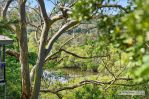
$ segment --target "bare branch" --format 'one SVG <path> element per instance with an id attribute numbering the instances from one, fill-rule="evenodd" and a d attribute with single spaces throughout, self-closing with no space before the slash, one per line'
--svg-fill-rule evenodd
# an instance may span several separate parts
<path id="1" fill-rule="evenodd" d="M 105 85 L 109 84 L 107 85 L 111 84 L 111 83 L 113 80 L 106 82 L 97 81 L 93 80 L 85 80 L 83 81 L 82 81 L 79 83 L 75 85 L 63 87 L 55 90 L 43 89 L 40 90 L 40 92 L 48 93 L 46 92 L 48 92 L 56 94 L 56 93 L 66 90 L 71 90 L 82 86 L 88 84 L 94 84 L 101 85 Z M 113 85 L 129 86 L 135 86 L 138 84 L 130 84 L 132 85 L 124 84 L 119 83 L 121 84 L 118 83 Z M 128 81 L 133 79 L 127 78 L 129 79 L 125 78 L 124 79 L 122 78 L 118 78 L 115 80 L 125 80 Z"/>
<path id="2" fill-rule="evenodd" d="M 7 0 L 7 1 L 2 13 L 3 17 L 3 19 L 6 19 L 6 15 L 8 8 L 13 0 Z"/>
<path id="3" fill-rule="evenodd" d="M 51 3 L 56 6 L 57 4 L 51 0 L 50 1 Z"/>
<path id="4" fill-rule="evenodd" d="M 73 39 L 79 37 L 78 35 L 77 37 L 73 37 L 69 39 L 64 43 L 63 42 L 63 46 L 62 44 L 59 49 L 57 50 L 59 51 L 57 51 L 51 55 L 47 56 L 45 60 L 45 62 L 49 60 L 53 59 L 54 56 L 62 52 L 62 51 L 75 57 L 85 59 L 96 58 L 103 57 L 107 57 L 107 55 L 103 56 L 97 56 L 87 57 L 81 56 L 76 54 L 63 49 L 64 46 Z"/>
<path id="5" fill-rule="evenodd" d="M 38 27 L 35 32 L 35 39 L 37 44 L 39 44 L 40 43 L 38 35 L 38 33 L 39 29 L 41 33 L 42 32 L 40 28 L 42 26 L 38 26 Z"/>
<path id="6" fill-rule="evenodd" d="M 38 33 L 43 31 L 40 29 L 42 26 L 42 24 L 37 26 L 31 23 L 32 22 L 27 22 L 27 24 L 35 28 L 36 28 L 35 33 L 35 39 L 37 44 L 39 44 L 40 41 L 39 40 Z"/>
<path id="7" fill-rule="evenodd" d="M 50 21 L 53 23 L 58 20 L 63 19 L 63 15 L 60 14 L 60 15 L 53 16 Z"/>
<path id="8" fill-rule="evenodd" d="M 21 54 L 15 51 L 10 50 L 6 50 L 6 54 L 11 55 L 9 56 L 14 56 L 18 61 L 20 56 L 20 55 Z"/>
<path id="9" fill-rule="evenodd" d="M 31 9 L 40 17 L 41 21 L 40 21 L 42 25 L 42 17 L 40 13 L 40 8 L 38 7 L 39 8 L 34 8 L 29 6 L 25 6 Z"/>
<path id="10" fill-rule="evenodd" d="M 40 6 L 41 12 L 43 18 L 45 23 L 47 23 L 49 19 L 46 11 L 45 5 L 43 0 L 38 0 Z"/>
<path id="11" fill-rule="evenodd" d="M 69 4 L 69 7 L 73 7 L 79 0 L 74 1 L 70 6 Z"/>
<path id="12" fill-rule="evenodd" d="M 61 45 L 59 49 L 61 49 L 68 43 L 73 39 L 78 37 L 74 37 L 73 35 L 73 37 L 69 39 L 65 42 L 63 43 L 65 44 Z"/>
<path id="13" fill-rule="evenodd" d="M 69 22 L 64 25 L 63 25 L 61 29 L 59 29 L 59 31 L 54 35 L 53 36 L 50 40 L 48 44 L 47 51 L 48 52 L 45 54 L 49 55 L 48 54 L 52 48 L 53 45 L 56 40 L 67 30 L 73 27 L 78 24 L 78 21 L 73 20 Z"/>
<path id="14" fill-rule="evenodd" d="M 66 53 L 78 58 L 85 59 L 96 58 L 103 57 L 107 57 L 107 55 L 99 56 L 91 56 L 87 57 L 78 55 L 76 54 L 63 49 L 60 50 L 63 51 Z"/>
<path id="15" fill-rule="evenodd" d="M 71 90 L 82 86 L 86 84 L 81 83 L 83 84 L 77 84 L 72 86 L 68 86 L 60 88 L 54 91 L 55 90 L 44 89 L 42 90 L 41 88 L 40 92 L 45 92 L 46 93 L 47 92 L 54 93 L 54 94 L 61 91 L 66 90 Z"/>
<path id="16" fill-rule="evenodd" d="M 112 4 L 102 5 L 96 4 L 98 8 L 102 8 L 109 7 L 110 9 L 110 7 L 114 8 L 118 8 L 126 12 L 127 13 L 129 13 L 129 11 L 127 11 L 127 9 L 120 5 Z"/>
<path id="17" fill-rule="evenodd" d="M 41 33 L 42 30 L 38 28 L 41 27 L 41 25 L 37 26 L 33 24 L 30 22 L 26 22 L 27 24 L 39 30 L 40 30 Z"/>
<path id="18" fill-rule="evenodd" d="M 108 69 L 110 68 L 108 68 L 106 63 L 105 63 L 103 59 L 102 61 L 104 65 L 104 66 L 109 73 L 115 78 L 116 78 L 113 72 Z"/>
<path id="19" fill-rule="evenodd" d="M 61 52 L 62 47 L 64 46 L 73 39 L 75 38 L 73 37 L 69 39 L 62 45 L 60 47 L 58 50 L 59 51 L 57 51 L 53 54 L 46 57 L 45 62 L 49 60 L 54 56 Z"/>

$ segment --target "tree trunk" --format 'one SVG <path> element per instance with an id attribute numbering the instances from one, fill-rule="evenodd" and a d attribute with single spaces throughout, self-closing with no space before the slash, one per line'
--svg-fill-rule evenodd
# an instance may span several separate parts
<path id="1" fill-rule="evenodd" d="M 42 71 L 43 68 L 42 68 L 44 64 L 45 56 L 45 51 L 41 51 L 39 59 L 37 62 L 35 70 L 35 74 L 34 85 L 32 93 L 31 99 L 38 99 L 39 94 L 40 90 L 41 81 Z"/>
<path id="2" fill-rule="evenodd" d="M 25 6 L 26 0 L 20 0 L 19 4 L 20 10 L 19 8 L 20 16 L 20 35 L 19 39 L 20 47 L 20 58 L 21 68 L 22 84 L 22 94 L 21 99 L 29 99 L 30 97 L 31 90 L 30 87 L 31 89 L 30 82 L 29 72 L 28 57 L 28 51 L 27 38 L 26 23 L 26 13 Z"/>
<path id="3" fill-rule="evenodd" d="M 48 37 L 49 28 L 49 24 L 45 22 L 44 25 L 42 32 L 42 37 L 41 35 L 39 50 L 38 59 L 36 65 L 35 74 L 34 85 L 32 93 L 31 99 L 38 99 L 39 94 L 40 90 L 41 81 L 42 71 L 43 68 L 42 68 L 44 64 L 46 56 L 46 49 L 45 49 L 47 37 Z"/>

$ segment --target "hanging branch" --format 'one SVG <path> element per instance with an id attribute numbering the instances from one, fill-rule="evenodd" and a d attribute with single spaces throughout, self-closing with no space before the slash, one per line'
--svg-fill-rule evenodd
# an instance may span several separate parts
<path id="1" fill-rule="evenodd" d="M 58 89 L 51 90 L 47 89 L 41 89 L 40 92 L 47 93 L 51 93 L 62 96 L 62 95 L 59 94 L 59 92 L 67 90 L 73 90 L 73 89 L 81 87 L 88 84 L 104 85 L 108 85 L 112 83 L 114 81 L 112 80 L 108 82 L 104 82 L 92 80 L 85 80 L 83 81 L 82 81 L 77 84 L 70 86 L 63 87 Z M 112 85 L 128 86 L 136 86 L 144 83 L 132 84 L 128 84 L 116 83 Z M 124 80 L 129 81 L 134 79 L 131 78 L 119 78 L 115 79 L 116 81 L 120 80 Z M 62 99 L 62 97 L 59 98 Z"/>

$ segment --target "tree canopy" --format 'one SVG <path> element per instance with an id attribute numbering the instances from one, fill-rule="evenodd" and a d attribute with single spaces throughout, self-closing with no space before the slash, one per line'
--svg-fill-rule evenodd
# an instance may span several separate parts
<path id="1" fill-rule="evenodd" d="M 149 6 L 149 1 L 147 0 L 142 1 L 138 0 L 132 1 L 128 0 L 126 6 L 119 4 L 120 0 L 35 0 L 2 0 L 0 3 L 0 33 L 14 39 L 14 44 L 9 46 L 6 52 L 7 56 L 8 71 L 7 69 L 8 87 L 9 91 L 7 95 L 11 98 L 15 92 L 17 94 L 15 98 L 28 99 L 49 98 L 58 99 L 56 98 L 65 99 L 88 99 L 98 99 L 102 98 L 105 99 L 109 98 L 110 99 L 123 98 L 123 96 L 119 95 L 117 91 L 122 90 L 134 89 L 145 90 L 146 94 L 144 97 L 148 98 L 148 91 L 149 69 L 149 18 L 148 20 L 149 12 L 148 10 Z M 49 3 L 55 7 L 47 7 L 47 3 Z M 131 96 L 138 99 L 143 96 Z M 76 77 L 72 76 L 73 71 Z M 10 75 L 13 71 L 14 75 Z M 58 79 L 54 84 L 55 79 Z M 132 97 L 126 96 L 129 99 Z M 50 12 L 49 9 L 53 9 Z M 80 74 L 77 74 L 79 70 Z M 66 90 L 72 90 L 70 92 Z"/>

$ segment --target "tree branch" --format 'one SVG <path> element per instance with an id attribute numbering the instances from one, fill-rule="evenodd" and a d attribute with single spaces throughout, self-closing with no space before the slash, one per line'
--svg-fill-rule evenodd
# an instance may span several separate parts
<path id="1" fill-rule="evenodd" d="M 118 8 L 126 12 L 127 13 L 129 13 L 129 11 L 127 11 L 127 9 L 120 5 L 113 4 L 103 5 L 96 4 L 98 8 L 103 8 L 107 7 Z"/>
<path id="2" fill-rule="evenodd" d="M 116 77 L 113 72 L 109 70 L 109 67 L 108 69 L 106 62 L 105 64 L 104 60 L 101 59 L 104 65 L 104 66 L 109 73 L 116 79 Z"/>
<path id="3" fill-rule="evenodd" d="M 82 86 L 88 84 L 92 84 L 103 85 L 107 85 L 111 84 L 111 83 L 113 80 L 106 82 L 97 81 L 93 80 L 86 80 L 82 81 L 75 85 L 63 87 L 55 90 L 43 89 L 40 90 L 40 92 L 48 93 L 46 92 L 48 92 L 56 94 L 56 93 L 66 90 L 71 90 Z M 118 83 L 113 85 L 129 86 L 135 86 L 138 84 L 130 84 L 132 85 Z M 115 80 L 126 80 L 127 81 L 132 80 L 134 79 L 128 78 L 118 78 Z"/>
<path id="4" fill-rule="evenodd" d="M 47 56 L 45 60 L 45 62 L 51 59 L 53 58 L 51 57 L 53 57 L 59 53 L 61 52 L 62 47 L 66 45 L 67 43 L 73 39 L 75 38 L 73 37 L 69 39 L 62 45 L 60 47 L 58 50 L 59 51 L 57 51 L 51 55 Z"/>
<path id="5" fill-rule="evenodd" d="M 41 12 L 43 18 L 45 23 L 48 23 L 49 18 L 48 17 L 46 10 L 45 5 L 43 0 L 38 0 L 40 6 Z"/>
<path id="6" fill-rule="evenodd" d="M 61 29 L 59 29 L 59 31 L 54 35 L 53 36 L 50 40 L 48 44 L 47 50 L 46 54 L 48 55 L 48 54 L 51 50 L 54 43 L 65 31 L 78 24 L 78 21 L 73 20 L 69 22 L 64 25 L 63 25 Z"/>
<path id="7" fill-rule="evenodd" d="M 50 21 L 53 23 L 58 20 L 63 19 L 63 15 L 59 14 L 61 15 L 56 15 L 50 18 L 52 19 Z"/>
<path id="8" fill-rule="evenodd" d="M 10 50 L 6 50 L 6 54 L 11 55 L 9 56 L 13 56 L 18 60 L 19 60 L 20 54 L 20 53 Z"/>
<path id="9" fill-rule="evenodd" d="M 6 15 L 8 8 L 13 0 L 7 0 L 7 1 L 2 13 L 3 16 L 2 16 L 4 20 L 7 19 Z"/>
<path id="10" fill-rule="evenodd" d="M 91 56 L 87 57 L 78 55 L 76 54 L 63 49 L 60 50 L 63 51 L 66 53 L 78 58 L 85 59 L 96 58 L 103 57 L 107 57 L 107 55 L 99 56 Z"/>

